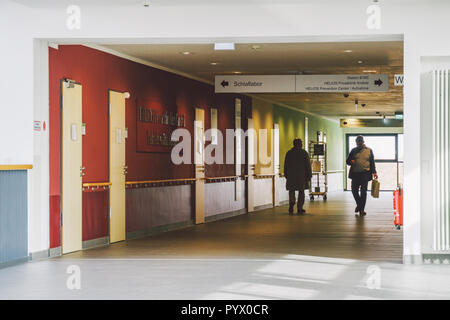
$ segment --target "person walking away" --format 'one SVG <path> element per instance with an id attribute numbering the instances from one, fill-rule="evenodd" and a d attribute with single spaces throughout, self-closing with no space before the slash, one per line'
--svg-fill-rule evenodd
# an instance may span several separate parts
<path id="1" fill-rule="evenodd" d="M 297 211 L 299 214 L 307 212 L 303 208 L 305 198 L 305 194 L 304 190 L 308 188 L 308 183 L 311 179 L 312 173 L 309 155 L 302 147 L 302 140 L 297 138 L 293 140 L 293 148 L 288 151 L 285 156 L 284 169 L 284 174 L 286 178 L 286 188 L 289 192 L 289 214 L 293 215 L 293 208 L 295 204 L 295 191 L 298 191 Z"/>
<path id="2" fill-rule="evenodd" d="M 374 179 L 379 179 L 376 171 L 373 151 L 365 145 L 363 136 L 359 135 L 356 139 L 357 147 L 352 149 L 347 158 L 346 163 L 350 166 L 349 177 L 352 181 L 351 185 L 352 193 L 356 203 L 355 212 L 359 212 L 360 216 L 366 216 L 365 208 L 367 196 L 367 190 L 369 181 L 372 181 L 372 175 Z"/>

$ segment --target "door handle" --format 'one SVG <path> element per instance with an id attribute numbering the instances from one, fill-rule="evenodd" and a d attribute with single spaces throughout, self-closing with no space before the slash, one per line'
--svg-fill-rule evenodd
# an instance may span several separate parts
<path id="1" fill-rule="evenodd" d="M 80 177 L 83 177 L 86 173 L 83 171 L 87 169 L 86 168 L 85 166 L 81 166 L 80 169 Z"/>

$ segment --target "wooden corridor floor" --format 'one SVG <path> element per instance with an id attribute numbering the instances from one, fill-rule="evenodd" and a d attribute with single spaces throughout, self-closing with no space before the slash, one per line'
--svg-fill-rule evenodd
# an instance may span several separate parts
<path id="1" fill-rule="evenodd" d="M 367 215 L 363 218 L 355 217 L 354 212 L 355 205 L 350 192 L 329 193 L 327 203 L 322 200 L 306 201 L 305 206 L 307 213 L 302 215 L 288 215 L 286 205 L 267 209 L 231 218 L 139 239 L 131 240 L 106 247 L 87 250 L 64 256 L 64 258 L 218 258 L 280 258 L 289 254 L 390 262 L 402 263 L 402 231 L 396 230 L 393 225 L 392 192 L 382 192 L 379 199 L 369 198 L 366 209 Z"/>

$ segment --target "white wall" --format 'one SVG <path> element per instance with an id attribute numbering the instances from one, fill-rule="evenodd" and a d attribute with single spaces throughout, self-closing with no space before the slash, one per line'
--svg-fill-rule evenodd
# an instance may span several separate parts
<path id="1" fill-rule="evenodd" d="M 420 148 L 417 147 L 421 131 L 429 129 L 420 125 L 420 56 L 450 56 L 450 41 L 444 41 L 450 28 L 450 2 L 442 0 L 429 1 L 423 0 L 399 0 L 381 1 L 382 13 L 382 26 L 380 30 L 369 30 L 366 26 L 366 8 L 372 2 L 357 0 L 338 1 L 320 0 L 299 1 L 292 4 L 243 4 L 188 6 L 125 7 L 111 5 L 98 7 L 82 6 L 82 30 L 70 31 L 65 28 L 65 8 L 48 9 L 44 6 L 36 9 L 25 7 L 9 1 L 2 1 L 0 5 L 0 38 L 2 57 L 0 64 L 2 75 L 0 79 L 0 93 L 2 97 L 0 124 L 0 163 L 29 163 L 33 161 L 33 140 L 32 125 L 33 105 L 42 108 L 49 107 L 33 99 L 33 38 L 72 38 L 74 42 L 102 39 L 106 42 L 123 42 L 126 37 L 128 42 L 212 42 L 217 39 L 241 42 L 321 41 L 336 40 L 333 35 L 339 35 L 341 40 L 351 40 L 366 39 L 370 36 L 397 35 L 404 34 L 405 61 L 404 114 L 405 150 L 405 209 L 404 254 L 408 256 L 421 254 L 420 225 Z"/>
<path id="2" fill-rule="evenodd" d="M 254 179 L 254 207 L 257 207 L 270 204 L 273 204 L 273 182 L 272 178 L 267 178 L 269 179 Z"/>

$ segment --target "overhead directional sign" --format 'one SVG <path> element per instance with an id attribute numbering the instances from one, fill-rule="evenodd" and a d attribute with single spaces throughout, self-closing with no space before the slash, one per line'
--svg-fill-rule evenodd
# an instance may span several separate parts
<path id="1" fill-rule="evenodd" d="M 229 75 L 215 76 L 215 92 L 218 93 L 237 92 L 256 93 L 279 92 L 295 92 L 295 75 L 250 75 L 248 76 L 244 75 L 238 76 Z"/>
<path id="2" fill-rule="evenodd" d="M 308 92 L 385 92 L 389 91 L 389 76 L 386 74 L 375 74 L 349 75 L 346 74 L 342 75 L 248 75 L 250 76 L 242 75 L 219 75 L 215 77 L 215 92 L 218 93 L 282 93 Z"/>
<path id="3" fill-rule="evenodd" d="M 350 75 L 345 74 L 343 75 L 296 75 L 296 92 L 385 92 L 389 91 L 389 76 L 385 74 L 374 74 Z"/>

